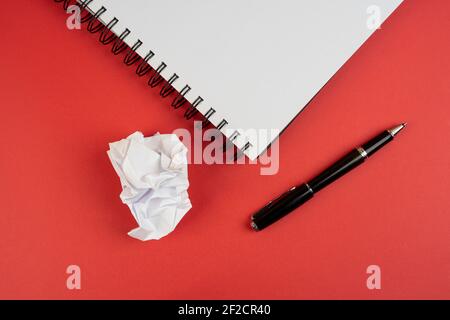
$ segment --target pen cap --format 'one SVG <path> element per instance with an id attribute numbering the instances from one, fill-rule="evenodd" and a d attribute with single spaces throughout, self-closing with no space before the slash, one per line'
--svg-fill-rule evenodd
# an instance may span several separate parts
<path id="1" fill-rule="evenodd" d="M 257 230 L 261 230 L 274 223 L 313 197 L 313 191 L 306 183 L 297 187 L 291 189 L 274 200 L 269 203 L 269 204 L 253 215 L 252 220 L 252 227 Z"/>

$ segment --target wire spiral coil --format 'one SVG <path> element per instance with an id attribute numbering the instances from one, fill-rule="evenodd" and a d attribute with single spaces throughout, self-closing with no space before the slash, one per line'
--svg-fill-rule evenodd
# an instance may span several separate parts
<path id="1" fill-rule="evenodd" d="M 143 59 L 136 51 L 144 44 L 139 38 L 130 48 L 124 40 L 130 35 L 131 31 L 127 28 L 119 35 L 114 33 L 111 29 L 119 22 L 118 18 L 114 17 L 107 23 L 100 20 L 101 16 L 108 10 L 104 6 L 100 7 L 96 12 L 91 12 L 87 10 L 89 4 L 96 0 L 53 0 L 57 3 L 63 3 L 63 7 L 65 11 L 72 5 L 77 5 L 81 10 L 80 23 L 87 23 L 87 29 L 91 34 L 100 33 L 99 40 L 104 46 L 112 43 L 111 51 L 115 56 L 127 50 L 123 63 L 127 66 L 137 65 L 135 72 L 140 77 L 150 74 L 148 84 L 152 89 L 164 82 L 159 93 L 162 98 L 166 98 L 176 91 L 173 85 L 180 77 L 175 73 L 166 81 L 161 74 L 167 67 L 166 63 L 162 62 L 155 70 L 148 62 L 156 55 L 151 49 Z M 187 93 L 192 89 L 187 83 L 177 94 L 173 99 L 171 105 L 172 109 L 178 109 L 185 105 L 188 101 L 185 97 Z M 193 102 L 188 105 L 184 113 L 184 118 L 191 119 L 199 113 L 198 106 L 205 100 L 199 95 Z M 202 127 L 207 127 L 212 123 L 208 120 L 217 112 L 214 108 L 210 108 L 203 116 Z M 217 126 L 217 130 L 222 130 L 229 122 L 223 118 Z M 228 138 L 232 143 L 240 134 L 237 130 Z M 251 142 L 246 142 L 241 152 L 245 151 L 251 146 Z"/>

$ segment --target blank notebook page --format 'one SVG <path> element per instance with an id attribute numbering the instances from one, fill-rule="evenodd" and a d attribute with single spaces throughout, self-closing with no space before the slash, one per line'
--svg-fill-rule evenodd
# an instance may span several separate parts
<path id="1" fill-rule="evenodd" d="M 175 73 L 180 77 L 172 84 L 179 92 L 186 84 L 191 87 L 185 98 L 192 103 L 199 95 L 203 100 L 196 108 L 205 115 L 212 107 L 215 111 L 210 120 L 216 127 L 224 118 L 228 123 L 221 131 L 229 137 L 236 129 L 240 134 L 233 142 L 241 149 L 248 141 L 251 145 L 245 152 L 252 160 L 265 150 L 275 137 L 264 141 L 246 133 L 248 129 L 274 129 L 283 130 L 374 31 L 373 22 L 378 16 L 382 23 L 402 1 L 398 0 L 279 0 L 163 0 L 91 0 L 88 9 L 95 13 L 104 5 L 106 11 L 98 18 L 106 24 L 115 17 L 119 21 L 111 30 L 119 36 L 127 27 L 131 32 L 124 40 L 131 48 L 139 39 L 143 43 L 136 51 L 143 58 L 152 50 L 156 55 L 148 62 L 155 69 L 163 62 L 168 66 L 160 74 L 167 80 Z"/>

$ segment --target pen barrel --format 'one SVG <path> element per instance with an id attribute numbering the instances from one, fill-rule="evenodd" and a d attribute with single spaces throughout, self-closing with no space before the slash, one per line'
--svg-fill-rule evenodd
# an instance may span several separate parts
<path id="1" fill-rule="evenodd" d="M 307 183 L 309 184 L 314 193 L 319 191 L 328 185 L 333 182 L 364 162 L 365 156 L 358 149 L 354 149 L 317 176 Z"/>
<path id="2" fill-rule="evenodd" d="M 274 200 L 252 216 L 252 225 L 255 229 L 259 230 L 263 229 L 282 218 L 295 209 L 313 197 L 313 191 L 306 183 L 297 187 L 291 189 Z"/>
<path id="3" fill-rule="evenodd" d="M 369 156 L 370 156 L 380 149 L 385 145 L 391 141 L 393 140 L 393 136 L 390 132 L 386 130 L 381 133 L 360 147 L 366 151 L 368 157 Z"/>

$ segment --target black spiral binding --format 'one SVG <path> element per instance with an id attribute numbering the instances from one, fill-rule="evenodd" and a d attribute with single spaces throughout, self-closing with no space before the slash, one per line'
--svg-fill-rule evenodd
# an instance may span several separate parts
<path id="1" fill-rule="evenodd" d="M 66 12 L 72 3 L 80 8 L 82 12 L 80 19 L 80 23 L 87 23 L 87 30 L 94 34 L 100 32 L 99 40 L 102 44 L 107 45 L 113 43 L 111 50 L 113 54 L 117 55 L 128 49 L 123 61 L 125 65 L 131 66 L 137 63 L 136 74 L 141 77 L 149 73 L 151 74 L 147 84 L 153 88 L 165 81 L 161 74 L 167 66 L 163 61 L 155 70 L 150 66 L 149 61 L 155 55 L 152 50 L 142 59 L 136 52 L 139 47 L 144 43 L 139 39 L 130 49 L 124 40 L 132 31 L 125 29 L 118 37 L 111 29 L 120 21 L 115 17 L 105 25 L 99 18 L 108 10 L 104 6 L 92 13 L 87 10 L 88 5 L 96 0 L 86 0 L 82 1 L 68 0 L 53 0 L 57 3 L 63 3 L 63 7 Z M 191 89 L 190 85 L 186 85 L 177 94 L 171 103 L 172 109 L 179 109 L 187 102 L 186 95 Z M 175 72 L 163 85 L 159 93 L 162 98 L 168 98 L 175 90 L 172 84 L 180 78 Z M 198 106 L 203 102 L 203 98 L 198 96 L 187 108 L 184 114 L 184 118 L 191 119 L 199 113 Z M 202 127 L 205 128 L 211 124 L 209 119 L 217 111 L 211 107 L 203 116 Z M 234 158 L 236 159 L 238 154 L 242 154 L 253 145 L 248 141 L 243 148 L 238 152 L 236 152 Z M 223 118 L 216 128 L 221 131 L 229 122 Z M 233 142 L 240 134 L 237 130 L 229 138 L 229 142 Z M 224 149 L 228 148 L 230 144 L 225 142 Z"/>

